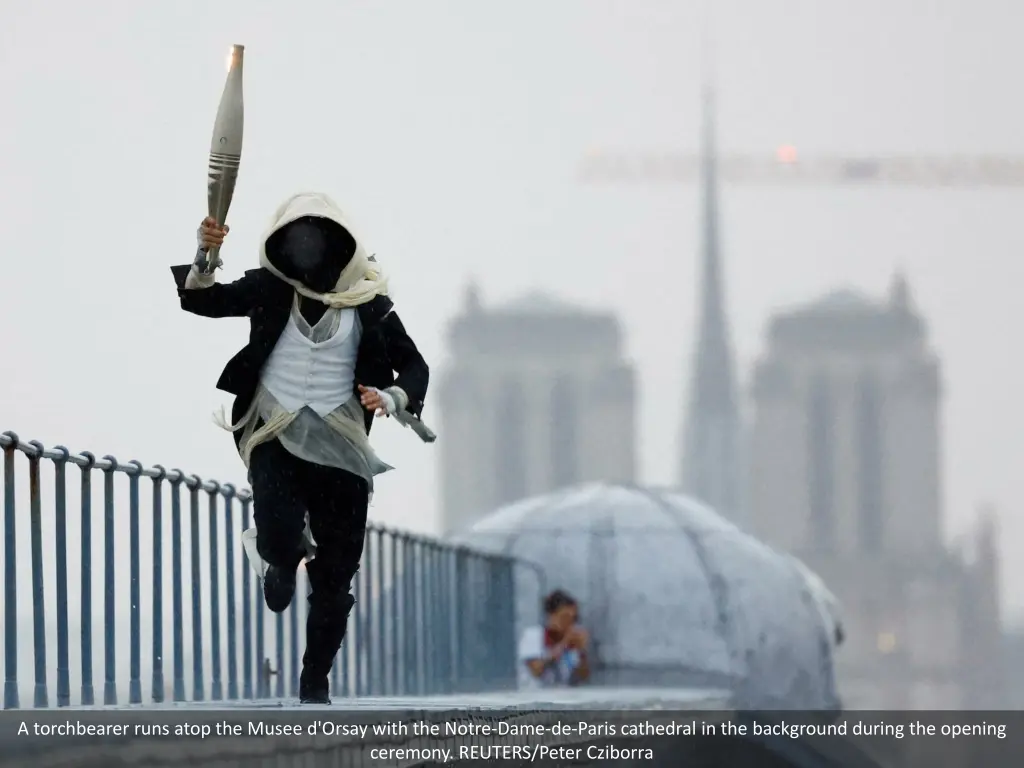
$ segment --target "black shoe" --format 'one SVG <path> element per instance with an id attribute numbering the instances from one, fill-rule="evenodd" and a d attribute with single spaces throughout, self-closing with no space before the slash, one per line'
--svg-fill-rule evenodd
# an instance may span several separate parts
<path id="1" fill-rule="evenodd" d="M 309 704 L 330 705 L 331 701 L 329 697 L 329 682 L 327 676 L 315 677 L 303 670 L 300 679 L 299 693 L 300 703 Z"/>
<path id="2" fill-rule="evenodd" d="M 263 591 L 266 604 L 269 610 L 275 613 L 282 613 L 290 606 L 294 597 L 296 585 L 296 569 L 291 569 L 269 565 L 263 579 Z"/>

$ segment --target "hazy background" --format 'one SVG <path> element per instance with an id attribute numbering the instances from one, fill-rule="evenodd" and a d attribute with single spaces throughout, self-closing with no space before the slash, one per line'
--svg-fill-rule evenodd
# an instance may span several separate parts
<path id="1" fill-rule="evenodd" d="M 212 425 L 210 414 L 225 398 L 213 388 L 223 363 L 247 340 L 245 320 L 205 321 L 180 312 L 167 266 L 192 260 L 195 228 L 205 212 L 205 174 L 211 129 L 231 43 L 245 44 L 246 131 L 241 175 L 232 209 L 223 280 L 255 266 L 258 237 L 275 205 L 294 191 L 323 189 L 349 210 L 390 274 L 399 312 L 437 374 L 445 367 L 445 329 L 471 276 L 479 280 L 486 302 L 505 300 L 536 287 L 620 314 L 642 376 L 642 478 L 672 483 L 694 330 L 698 233 L 697 189 L 688 185 L 584 187 L 574 177 L 580 157 L 591 147 L 694 151 L 698 143 L 702 8 L 679 0 L 583 0 L 330 2 L 326 0 L 177 2 L 0 0 L 0 350 L 0 427 L 29 438 L 244 483 L 244 471 L 230 437 Z M 1021 207 L 1024 191 L 726 188 L 723 221 L 729 310 L 744 377 L 761 346 L 763 324 L 772 309 L 844 285 L 881 293 L 895 268 L 905 269 L 943 361 L 946 385 L 946 518 L 951 535 L 965 526 L 979 501 L 992 501 L 1002 516 L 1008 610 L 1024 612 L 1024 567 L 1015 555 L 1021 535 L 1024 367 L 1018 360 L 1017 329 L 1024 326 Z M 714 52 L 722 152 L 768 152 L 790 143 L 805 153 L 1024 153 L 1024 106 L 1019 99 L 1024 7 L 1011 0 L 830 0 L 719 0 L 714 3 Z M 436 521 L 435 452 L 389 423 L 373 433 L 380 454 L 399 469 L 380 480 L 371 515 L 387 524 L 430 532 Z M 429 397 L 425 419 L 437 422 Z"/>

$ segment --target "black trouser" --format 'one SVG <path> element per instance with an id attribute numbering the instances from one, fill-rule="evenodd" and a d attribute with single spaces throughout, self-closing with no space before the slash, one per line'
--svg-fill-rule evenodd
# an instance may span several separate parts
<path id="1" fill-rule="evenodd" d="M 328 675 L 345 633 L 348 615 L 354 603 L 349 589 L 358 568 L 364 544 L 368 504 L 368 484 L 363 478 L 343 470 L 310 463 L 296 458 L 275 439 L 256 447 L 252 452 L 250 468 L 258 553 L 269 565 L 296 570 L 304 555 L 302 540 L 307 512 L 316 548 L 316 556 L 306 567 L 311 589 L 306 629 L 306 648 L 303 660 L 304 673 L 315 678 Z"/>

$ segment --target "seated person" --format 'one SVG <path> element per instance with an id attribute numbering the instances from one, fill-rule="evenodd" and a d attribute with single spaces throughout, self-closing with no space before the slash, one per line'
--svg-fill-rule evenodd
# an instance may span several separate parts
<path id="1" fill-rule="evenodd" d="M 518 652 L 520 687 L 569 686 L 576 685 L 587 680 L 589 676 L 589 638 L 585 629 L 579 625 L 578 604 L 574 598 L 562 590 L 555 590 L 544 600 L 545 625 L 527 628 L 520 639 Z"/>

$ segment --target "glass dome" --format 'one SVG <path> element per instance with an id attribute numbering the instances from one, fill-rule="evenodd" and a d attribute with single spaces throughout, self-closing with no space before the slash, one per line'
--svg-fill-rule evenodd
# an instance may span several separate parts
<path id="1" fill-rule="evenodd" d="M 815 575 L 791 557 L 777 553 L 697 501 L 671 491 L 596 484 L 528 499 L 500 509 L 454 537 L 458 543 L 514 557 L 524 564 L 517 571 L 517 633 L 539 622 L 541 595 L 555 588 L 565 589 L 579 600 L 581 620 L 591 634 L 596 663 L 592 681 L 597 684 L 636 686 L 696 686 L 732 689 L 737 707 L 818 709 L 836 707 L 832 655 L 840 633 L 835 601 Z"/>

